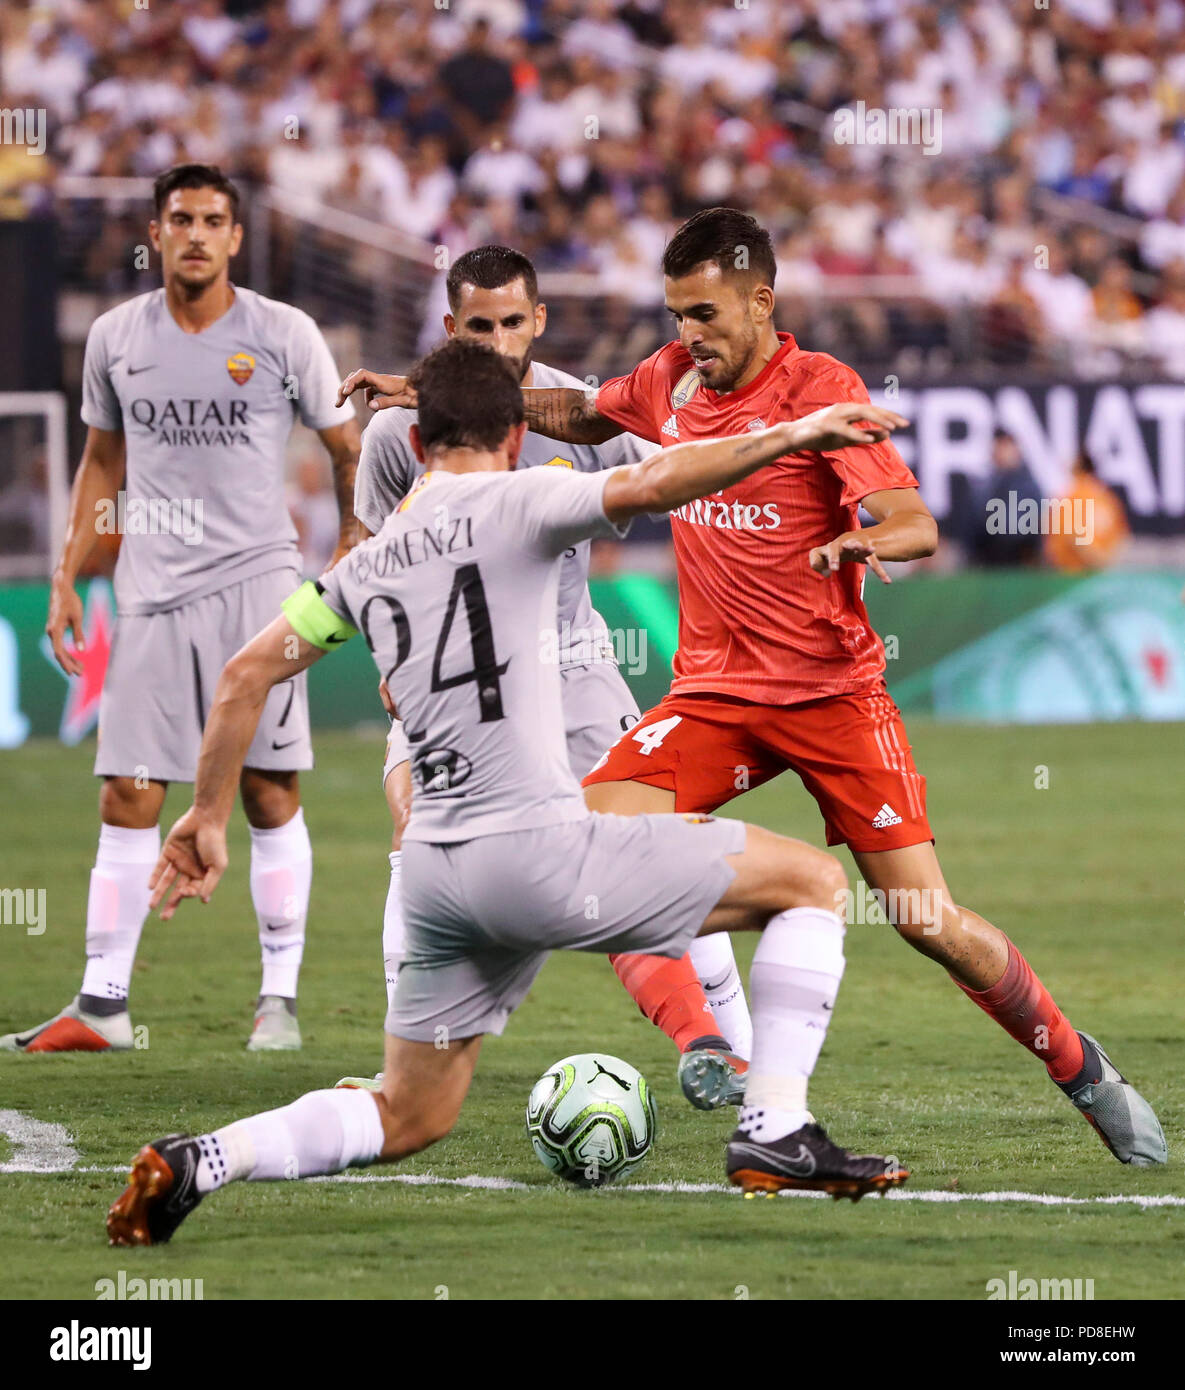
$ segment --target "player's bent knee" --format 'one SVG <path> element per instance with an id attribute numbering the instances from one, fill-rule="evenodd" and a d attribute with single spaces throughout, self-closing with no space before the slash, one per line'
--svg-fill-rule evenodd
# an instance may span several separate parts
<path id="1" fill-rule="evenodd" d="M 240 781 L 240 793 L 244 812 L 250 824 L 257 829 L 273 829 L 287 824 L 300 808 L 299 779 L 296 772 L 279 772 L 244 769 Z"/>
<path id="2" fill-rule="evenodd" d="M 106 777 L 102 783 L 99 799 L 100 818 L 104 824 L 126 829 L 150 829 L 157 824 L 167 787 L 166 783 L 127 777 Z"/>
<path id="3" fill-rule="evenodd" d="M 846 872 L 840 861 L 830 854 L 821 852 L 814 873 L 814 890 L 817 899 L 809 905 L 822 907 L 832 911 L 841 912 L 848 892 L 848 881 Z"/>

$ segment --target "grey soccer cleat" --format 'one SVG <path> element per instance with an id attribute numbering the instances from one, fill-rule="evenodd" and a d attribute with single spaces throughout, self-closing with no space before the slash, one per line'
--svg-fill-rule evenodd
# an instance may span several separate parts
<path id="1" fill-rule="evenodd" d="M 723 1047 L 702 1046 L 691 1048 L 682 1054 L 678 1068 L 678 1080 L 685 1097 L 695 1107 L 702 1110 L 713 1110 L 728 1105 L 738 1106 L 743 1104 L 748 1066 L 747 1061 Z"/>
<path id="2" fill-rule="evenodd" d="M 296 1015 L 296 1000 L 273 995 L 260 997 L 255 1014 L 253 1031 L 246 1045 L 248 1051 L 289 1051 L 300 1050 L 302 1044 L 300 1030 Z"/>
<path id="3" fill-rule="evenodd" d="M 1078 1077 L 1067 1083 L 1057 1083 L 1096 1131 L 1108 1149 L 1123 1163 L 1141 1167 L 1164 1164 L 1167 1160 L 1167 1143 L 1161 1126 L 1151 1106 L 1121 1074 L 1097 1041 L 1089 1035 L 1079 1032 L 1085 1056 L 1084 1066 Z"/>
<path id="4" fill-rule="evenodd" d="M 88 1052 L 130 1050 L 133 1046 L 133 1035 L 129 1012 L 126 1006 L 111 1014 L 101 1015 L 84 1010 L 77 995 L 60 1013 L 28 1030 L 0 1036 L 0 1050 L 31 1053 L 70 1052 Z"/>

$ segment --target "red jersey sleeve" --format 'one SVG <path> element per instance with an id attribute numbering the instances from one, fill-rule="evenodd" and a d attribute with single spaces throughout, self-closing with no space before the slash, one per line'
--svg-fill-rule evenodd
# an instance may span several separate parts
<path id="1" fill-rule="evenodd" d="M 875 491 L 898 488 L 918 488 L 918 481 L 890 440 L 879 443 L 819 454 L 842 483 L 841 505 L 852 505 Z M 833 362 L 810 383 L 811 410 L 847 401 L 871 401 L 866 387 L 857 373 L 842 363 Z M 800 410 L 805 402 L 799 397 Z"/>
<path id="2" fill-rule="evenodd" d="M 665 372 L 660 369 L 660 361 L 665 351 L 664 347 L 638 365 L 630 374 L 609 380 L 600 387 L 595 398 L 595 406 L 599 413 L 620 424 L 628 431 L 654 443 L 663 443 L 660 432 L 662 423 L 670 412 Z"/>

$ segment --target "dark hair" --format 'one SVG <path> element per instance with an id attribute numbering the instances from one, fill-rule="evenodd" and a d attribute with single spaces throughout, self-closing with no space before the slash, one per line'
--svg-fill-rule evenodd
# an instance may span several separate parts
<path id="1" fill-rule="evenodd" d="M 465 252 L 454 261 L 448 273 L 446 284 L 450 310 L 455 314 L 459 306 L 462 284 L 471 284 L 478 288 L 491 289 L 502 288 L 520 277 L 523 281 L 526 293 L 532 305 L 538 303 L 538 289 L 536 273 L 533 264 L 527 256 L 513 248 L 497 245 L 483 245 Z"/>
<path id="2" fill-rule="evenodd" d="M 197 189 L 209 187 L 226 195 L 230 202 L 233 220 L 237 222 L 239 214 L 239 195 L 236 187 L 218 166 L 196 163 L 186 163 L 173 166 L 156 177 L 153 186 L 153 195 L 156 213 L 159 217 L 170 194 L 177 189 Z"/>
<path id="3" fill-rule="evenodd" d="M 733 208 L 715 207 L 698 212 L 679 227 L 664 250 L 662 266 L 665 275 L 674 279 L 687 275 L 706 262 L 717 265 L 723 273 L 757 276 L 762 284 L 775 285 L 776 261 L 769 233 L 751 216 Z"/>
<path id="4" fill-rule="evenodd" d="M 454 448 L 493 449 L 502 443 L 510 429 L 524 421 L 524 403 L 515 367 L 489 346 L 454 337 L 421 360 L 411 373 L 410 381 L 417 393 L 418 424 L 424 451 L 440 446 Z"/>

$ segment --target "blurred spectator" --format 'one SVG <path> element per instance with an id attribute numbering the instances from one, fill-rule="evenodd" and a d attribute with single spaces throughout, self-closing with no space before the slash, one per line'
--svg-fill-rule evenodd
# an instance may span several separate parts
<path id="1" fill-rule="evenodd" d="M 493 50 L 488 20 L 478 19 L 472 26 L 461 50 L 442 65 L 439 76 L 443 90 L 451 100 L 462 128 L 474 135 L 504 121 L 509 116 L 515 93 L 512 71 L 508 62 Z"/>
<path id="2" fill-rule="evenodd" d="M 1040 306 L 1027 285 L 1028 265 L 1025 258 L 1018 256 L 1013 258 L 1003 279 L 986 306 L 983 321 L 983 335 L 986 354 L 990 361 L 1004 365 L 1021 365 L 1031 360 L 1044 345 L 1044 324 Z"/>
<path id="3" fill-rule="evenodd" d="M 1070 529 L 1060 526 L 1045 537 L 1045 556 L 1057 568 L 1072 572 L 1104 568 L 1115 563 L 1119 557 L 1130 533 L 1125 511 L 1118 495 L 1098 478 L 1093 460 L 1084 452 L 1079 452 L 1073 465 L 1070 484 L 1064 498 L 1070 505 Z"/>
<path id="4" fill-rule="evenodd" d="M 1024 275 L 1024 286 L 1039 308 L 1043 324 L 1042 334 L 1071 342 L 1079 341 L 1089 333 L 1093 316 L 1092 294 L 1086 283 L 1068 269 L 1067 258 L 1060 242 L 1054 241 L 1048 246 L 1047 267 L 1029 266 Z"/>
<path id="5" fill-rule="evenodd" d="M 1107 261 L 1092 294 L 1095 341 L 1104 346 L 1117 348 L 1135 355 L 1143 350 L 1145 341 L 1142 306 L 1132 289 L 1132 274 L 1130 266 L 1121 258 L 1116 256 Z"/>
<path id="6" fill-rule="evenodd" d="M 1159 302 L 1146 315 L 1144 321 L 1144 339 L 1148 351 L 1171 376 L 1185 379 L 1185 264 L 1176 262 L 1165 270 Z"/>
<path id="7" fill-rule="evenodd" d="M 1015 437 L 998 428 L 993 435 L 990 472 L 972 490 L 972 503 L 964 538 L 972 562 L 984 566 L 1032 565 L 1040 562 L 1042 539 L 1035 529 L 1018 524 L 1030 503 L 1040 508 L 1041 494 L 1033 475 L 1024 462 Z"/>

